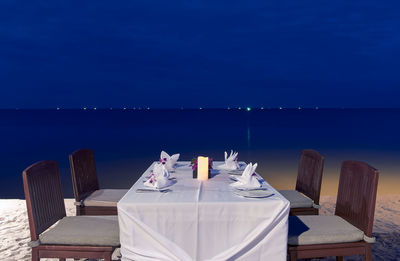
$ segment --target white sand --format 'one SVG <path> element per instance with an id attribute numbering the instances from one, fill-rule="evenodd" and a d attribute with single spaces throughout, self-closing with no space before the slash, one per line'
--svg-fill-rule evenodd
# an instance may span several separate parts
<path id="1" fill-rule="evenodd" d="M 29 229 L 27 218 L 25 200 L 0 200 L 0 259 L 9 261 L 16 260 L 30 260 L 31 251 L 27 244 L 30 240 Z M 373 260 L 400 260 L 400 195 L 383 195 L 378 197 L 377 205 L 376 209 L 374 227 L 374 235 L 378 240 L 373 246 Z M 321 215 L 333 215 L 336 197 L 332 196 L 322 196 L 321 201 L 322 208 Z M 75 215 L 75 208 L 73 205 L 73 199 L 66 199 L 65 202 L 66 203 L 67 215 Z M 362 260 L 362 257 L 348 257 L 344 260 Z M 118 250 L 113 254 L 113 260 L 118 260 Z M 333 258 L 325 258 L 324 260 L 336 260 Z M 41 259 L 44 260 L 58 260 L 56 259 Z"/>

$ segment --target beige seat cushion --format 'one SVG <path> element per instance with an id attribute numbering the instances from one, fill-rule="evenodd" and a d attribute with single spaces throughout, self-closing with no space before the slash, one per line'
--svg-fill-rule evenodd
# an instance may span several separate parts
<path id="1" fill-rule="evenodd" d="M 58 221 L 55 226 L 50 228 L 41 234 L 39 237 L 41 244 L 68 245 L 102 246 L 120 246 L 119 237 L 119 233 L 118 218 L 115 216 L 68 216 Z"/>
<path id="2" fill-rule="evenodd" d="M 289 224 L 288 245 L 306 245 L 323 244 L 338 243 L 355 242 L 363 240 L 364 232 L 352 225 L 342 218 L 338 216 L 289 216 Z"/>
<path id="3" fill-rule="evenodd" d="M 95 191 L 86 198 L 83 203 L 86 206 L 93 206 L 112 207 L 117 207 L 117 204 L 120 199 L 128 192 L 128 190 L 122 189 L 101 189 Z"/>
<path id="4" fill-rule="evenodd" d="M 303 194 L 295 190 L 281 190 L 277 192 L 281 193 L 290 203 L 290 208 L 308 208 L 313 207 L 313 200 L 312 200 Z"/>

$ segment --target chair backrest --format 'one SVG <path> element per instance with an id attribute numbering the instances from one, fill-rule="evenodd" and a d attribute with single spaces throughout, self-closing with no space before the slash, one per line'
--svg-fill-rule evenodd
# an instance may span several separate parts
<path id="1" fill-rule="evenodd" d="M 341 217 L 363 231 L 368 237 L 372 237 L 372 232 L 375 208 L 378 182 L 379 176 L 379 172 L 374 168 L 365 163 L 354 161 L 344 161 L 342 164 L 340 176 L 335 214 Z"/>
<path id="2" fill-rule="evenodd" d="M 62 194 L 62 190 L 58 165 L 57 162 L 51 161 L 41 161 L 30 166 L 23 171 L 23 182 L 27 208 L 30 231 L 32 241 L 38 240 L 39 235 L 56 222 L 66 216 L 64 201 Z"/>
<path id="3" fill-rule="evenodd" d="M 324 158 L 321 154 L 316 151 L 312 150 L 302 150 L 298 167 L 298 173 L 296 185 L 296 190 L 304 194 L 313 200 L 315 204 L 319 204 L 320 195 L 322 178 L 323 171 L 324 165 Z"/>
<path id="4" fill-rule="evenodd" d="M 69 156 L 73 187 L 75 199 L 78 203 L 87 196 L 94 191 L 99 189 L 99 185 L 97 176 L 95 163 L 94 156 L 94 152 L 89 149 L 81 149 L 74 152 Z"/>

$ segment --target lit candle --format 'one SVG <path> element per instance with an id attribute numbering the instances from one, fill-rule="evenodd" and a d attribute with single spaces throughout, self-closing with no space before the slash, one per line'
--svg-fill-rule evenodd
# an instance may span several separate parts
<path id="1" fill-rule="evenodd" d="M 208 161 L 208 157 L 204 157 L 200 156 L 198 158 L 198 174 L 197 176 L 198 180 L 208 180 L 208 166 L 209 162 Z"/>

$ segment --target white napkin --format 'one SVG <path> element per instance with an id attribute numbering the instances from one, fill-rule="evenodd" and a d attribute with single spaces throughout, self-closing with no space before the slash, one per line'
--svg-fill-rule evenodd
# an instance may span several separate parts
<path id="1" fill-rule="evenodd" d="M 255 171 L 258 165 L 256 162 L 254 165 L 251 163 L 246 166 L 246 167 L 241 176 L 237 177 L 237 182 L 231 184 L 231 186 L 251 189 L 252 188 L 260 188 L 262 184 L 259 181 L 256 174 L 255 175 Z"/>
<path id="2" fill-rule="evenodd" d="M 228 155 L 226 151 L 225 151 L 224 155 L 225 161 L 223 165 L 218 166 L 219 169 L 226 170 L 235 170 L 239 169 L 239 165 L 237 161 L 238 157 L 238 152 L 234 152 L 232 149 L 229 158 Z"/>
<path id="3" fill-rule="evenodd" d="M 161 189 L 165 187 L 167 187 L 173 184 L 172 180 L 169 179 L 170 174 L 163 164 L 159 163 L 158 163 L 153 167 L 153 172 L 150 177 L 144 184 L 145 186 L 157 189 Z"/>
<path id="4" fill-rule="evenodd" d="M 174 168 L 174 166 L 179 159 L 180 155 L 179 153 L 171 156 L 164 151 L 162 151 L 160 157 L 160 162 L 165 165 L 165 166 L 168 171 L 172 171 Z"/>

